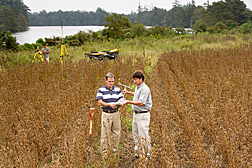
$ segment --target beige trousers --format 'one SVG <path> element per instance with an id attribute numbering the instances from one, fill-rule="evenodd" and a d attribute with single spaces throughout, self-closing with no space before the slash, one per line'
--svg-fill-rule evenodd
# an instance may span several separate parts
<path id="1" fill-rule="evenodd" d="M 101 125 L 101 148 L 103 153 L 107 153 L 108 147 L 111 147 L 113 151 L 113 153 L 117 152 L 118 150 L 120 139 L 121 127 L 121 123 L 119 111 L 118 111 L 114 113 L 110 113 L 102 112 Z"/>
<path id="2" fill-rule="evenodd" d="M 48 58 L 44 58 L 44 61 L 47 63 L 49 63 L 49 56 Z"/>
<path id="3" fill-rule="evenodd" d="M 151 142 L 149 134 L 150 117 L 150 113 L 148 112 L 149 113 L 135 114 L 134 112 L 133 116 L 132 131 L 133 137 L 135 144 L 135 155 L 138 156 L 139 154 L 146 155 L 144 154 L 150 155 L 151 153 Z M 147 150 L 147 154 L 146 152 Z"/>

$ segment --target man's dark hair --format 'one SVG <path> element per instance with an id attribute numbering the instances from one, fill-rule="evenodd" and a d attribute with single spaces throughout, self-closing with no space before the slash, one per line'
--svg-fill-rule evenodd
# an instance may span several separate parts
<path id="1" fill-rule="evenodd" d="M 46 46 L 46 43 L 44 43 L 43 46 Z"/>
<path id="2" fill-rule="evenodd" d="M 115 76 L 110 72 L 108 72 L 105 77 L 106 80 L 108 80 L 108 78 L 114 78 L 115 80 Z"/>
<path id="3" fill-rule="evenodd" d="M 133 78 L 138 78 L 139 80 L 141 77 L 143 82 L 144 80 L 144 75 L 143 71 L 139 70 L 135 71 L 133 74 Z"/>

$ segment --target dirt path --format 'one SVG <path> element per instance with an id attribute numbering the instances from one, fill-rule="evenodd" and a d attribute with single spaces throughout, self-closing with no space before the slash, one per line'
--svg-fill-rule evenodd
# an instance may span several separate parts
<path id="1" fill-rule="evenodd" d="M 121 160 L 119 164 L 119 167 L 122 168 L 131 168 L 135 166 L 134 161 L 132 161 L 134 158 L 134 143 L 131 130 L 124 129 L 122 130 L 121 139 L 121 143 L 123 143 L 123 147 L 120 152 Z"/>

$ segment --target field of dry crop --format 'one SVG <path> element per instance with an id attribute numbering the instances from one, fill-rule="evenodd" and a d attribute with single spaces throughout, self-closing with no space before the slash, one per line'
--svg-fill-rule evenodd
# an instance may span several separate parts
<path id="1" fill-rule="evenodd" d="M 48 65 L 31 65 L 15 66 L 0 73 L 0 167 L 138 167 L 252 167 L 252 112 L 251 105 L 252 97 L 251 93 L 252 79 L 252 44 L 249 44 L 230 49 L 209 49 L 198 51 L 182 51 L 166 53 L 159 57 L 157 64 L 152 65 L 149 58 L 131 58 L 100 62 L 96 61 L 90 62 L 82 60 L 77 63 L 65 63 L 63 67 L 58 63 L 52 63 Z M 137 69 L 143 70 L 146 75 L 146 83 L 151 89 L 153 101 L 153 107 L 151 111 L 151 123 L 150 130 L 152 145 L 153 157 L 147 161 L 143 158 L 133 161 L 133 140 L 131 134 L 131 127 L 132 111 L 126 106 L 121 109 L 122 133 L 121 137 L 120 150 L 121 159 L 109 154 L 108 159 L 103 159 L 100 153 L 100 126 L 101 111 L 95 99 L 98 88 L 104 85 L 104 76 L 110 70 L 116 77 L 116 86 L 118 82 L 133 86 L 131 75 Z M 88 107 L 96 107 L 93 122 L 92 149 L 88 151 L 89 112 Z M 88 154 L 91 153 L 92 161 Z"/>

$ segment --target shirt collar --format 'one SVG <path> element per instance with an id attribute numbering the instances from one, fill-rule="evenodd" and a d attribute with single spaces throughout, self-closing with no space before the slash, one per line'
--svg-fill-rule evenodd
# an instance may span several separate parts
<path id="1" fill-rule="evenodd" d="M 107 90 L 110 90 L 107 86 L 106 84 L 105 87 Z M 114 90 L 114 86 L 113 85 L 112 90 Z"/>
<path id="2" fill-rule="evenodd" d="M 138 88 L 142 87 L 145 83 L 144 82 L 138 86 L 136 87 Z"/>

